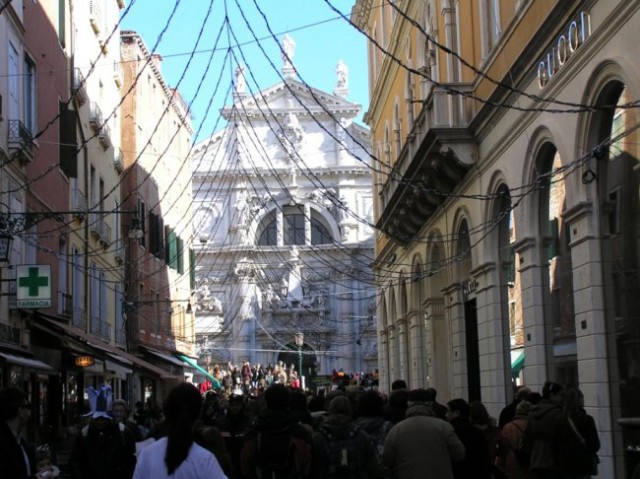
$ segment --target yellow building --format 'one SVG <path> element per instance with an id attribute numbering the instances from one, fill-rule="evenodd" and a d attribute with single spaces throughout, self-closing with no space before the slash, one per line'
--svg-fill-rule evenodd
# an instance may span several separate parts
<path id="1" fill-rule="evenodd" d="M 617 420 L 639 416 L 640 330 L 637 326 L 640 285 L 640 248 L 636 239 L 640 225 L 637 98 L 640 92 L 640 76 L 634 46 L 640 38 L 640 3 L 633 1 L 486 0 L 476 1 L 423 0 L 419 1 L 358 0 L 350 19 L 369 36 L 370 108 L 365 118 L 372 131 L 375 172 L 376 270 L 378 281 L 378 329 L 381 388 L 388 390 L 393 379 L 406 379 L 411 387 L 436 387 L 441 402 L 457 397 L 483 401 L 494 416 L 512 399 L 514 385 L 525 384 L 539 392 L 547 379 L 581 388 L 588 412 L 595 417 L 602 442 L 601 477 L 624 477 L 625 450 L 640 442 Z"/>

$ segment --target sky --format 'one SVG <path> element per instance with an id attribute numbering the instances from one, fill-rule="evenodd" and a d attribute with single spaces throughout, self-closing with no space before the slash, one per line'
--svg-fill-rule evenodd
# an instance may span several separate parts
<path id="1" fill-rule="evenodd" d="M 356 0 L 132 0 L 122 12 L 121 29 L 133 30 L 140 34 L 148 49 L 162 55 L 162 74 L 170 87 L 177 87 L 186 103 L 192 108 L 194 140 L 200 141 L 225 126 L 218 114 L 221 107 L 231 103 L 230 89 L 233 73 L 238 63 L 244 64 L 247 90 L 253 92 L 263 90 L 280 82 L 279 72 L 282 65 L 281 51 L 274 37 L 281 43 L 286 33 L 296 42 L 293 61 L 301 80 L 315 88 L 332 93 L 336 82 L 335 67 L 341 59 L 349 69 L 349 100 L 362 105 L 361 115 L 356 119 L 360 124 L 368 106 L 368 90 L 366 38 L 330 7 L 330 4 L 348 17 Z"/>

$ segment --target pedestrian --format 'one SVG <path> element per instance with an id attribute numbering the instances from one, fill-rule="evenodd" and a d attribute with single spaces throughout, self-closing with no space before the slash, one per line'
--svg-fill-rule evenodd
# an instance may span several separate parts
<path id="1" fill-rule="evenodd" d="M 317 431 L 313 434 L 312 477 L 319 479 L 375 479 L 380 477 L 380 470 L 374 445 L 369 435 L 355 424 L 352 418 L 352 409 L 350 399 L 344 395 L 336 397 L 330 402 L 326 419 L 319 425 Z"/>
<path id="2" fill-rule="evenodd" d="M 456 435 L 451 424 L 435 417 L 433 412 L 428 405 L 428 395 L 424 389 L 418 389 L 410 391 L 408 406 L 405 419 L 391 428 L 384 442 L 383 463 L 385 477 L 392 477 L 396 479 L 424 479 L 427 475 L 427 470 L 430 477 L 441 479 L 453 479 L 452 462 L 462 460 L 465 456 L 465 447 Z"/>
<path id="3" fill-rule="evenodd" d="M 227 479 L 214 455 L 209 451 L 194 442 L 194 425 L 200 416 L 202 403 L 202 398 L 197 388 L 189 383 L 183 383 L 170 390 L 164 405 L 164 412 L 168 434 L 145 448 L 140 453 L 132 479 Z"/>
<path id="4" fill-rule="evenodd" d="M 530 451 L 523 448 L 523 438 L 524 432 L 527 426 L 528 418 L 532 405 L 527 400 L 523 400 L 516 406 L 515 416 L 511 421 L 504 425 L 501 431 L 499 442 L 497 458 L 497 464 L 501 471 L 510 479 L 535 479 L 535 474 L 529 470 L 530 458 Z"/>
<path id="5" fill-rule="evenodd" d="M 568 387 L 563 389 L 563 402 L 564 416 L 558 420 L 554 430 L 555 449 L 559 464 L 559 468 L 565 479 L 585 479 L 597 474 L 599 459 L 597 453 L 600 448 L 600 442 L 594 418 L 584 411 L 584 396 L 578 388 Z"/>
<path id="6" fill-rule="evenodd" d="M 456 434 L 465 447 L 466 455 L 463 460 L 453 464 L 453 471 L 455 479 L 489 479 L 491 474 L 491 467 L 488 442 L 484 434 L 470 422 L 470 407 L 466 400 L 459 398 L 448 402 L 449 411 L 447 418 L 453 427 Z"/>
<path id="7" fill-rule="evenodd" d="M 89 419 L 89 424 L 84 426 L 76 438 L 69 460 L 68 467 L 72 479 L 130 479 L 135 466 L 135 440 L 131 432 L 122 424 L 114 420 L 110 415 L 113 400 L 111 387 L 107 385 L 102 385 L 95 390 L 92 386 L 86 390 L 89 397 L 90 412 L 86 415 Z"/>
<path id="8" fill-rule="evenodd" d="M 259 413 L 252 428 L 247 434 L 247 438 L 241 451 L 240 460 L 243 477 L 251 479 L 262 477 L 267 477 L 272 479 L 287 478 L 307 478 L 310 472 L 312 439 L 307 429 L 298 423 L 289 410 L 289 390 L 283 383 L 275 383 L 268 387 L 263 396 L 266 409 Z"/>
<path id="9" fill-rule="evenodd" d="M 487 441 L 491 474 L 493 479 L 503 479 L 504 476 L 501 470 L 497 468 L 496 463 L 497 452 L 500 435 L 500 430 L 497 425 L 495 418 L 490 416 L 487 409 L 481 401 L 474 401 L 469 404 L 470 416 L 469 416 L 471 423 L 483 433 Z"/>
<path id="10" fill-rule="evenodd" d="M 367 390 L 359 397 L 357 411 L 357 416 L 354 421 L 356 425 L 364 430 L 371 438 L 376 447 L 377 457 L 380 464 L 382 463 L 384 444 L 387 435 L 393 426 L 391 422 L 384 419 L 383 414 L 383 399 L 377 391 L 373 390 Z"/>
<path id="11" fill-rule="evenodd" d="M 532 393 L 531 389 L 525 386 L 519 386 L 515 393 L 513 401 L 509 404 L 503 408 L 499 416 L 498 427 L 501 429 L 515 417 L 516 413 L 516 408 L 519 403 L 523 400 L 528 399 L 528 396 Z"/>
<path id="12" fill-rule="evenodd" d="M 562 386 L 555 382 L 547 381 L 543 386 L 542 399 L 532 407 L 525 431 L 524 440 L 527 448 L 531 449 L 530 469 L 534 472 L 539 479 L 557 479 L 562 478 L 554 445 L 554 432 L 557 421 L 564 416 L 562 407 L 563 403 Z"/>
<path id="13" fill-rule="evenodd" d="M 35 472 L 35 449 L 24 439 L 31 412 L 31 407 L 24 392 L 17 388 L 6 388 L 0 390 L 0 466 L 3 478 L 12 479 L 25 479 L 32 476 Z"/>
<path id="14" fill-rule="evenodd" d="M 240 395 L 232 395 L 228 400 L 225 413 L 217 417 L 215 423 L 215 427 L 219 430 L 232 461 L 234 473 L 234 477 L 240 477 L 240 454 L 247 434 L 253 422 L 253 417 L 247 410 L 244 396 Z"/>
<path id="15" fill-rule="evenodd" d="M 439 403 L 436 399 L 437 395 L 437 392 L 435 388 L 431 387 L 426 389 L 428 396 L 429 407 L 433 410 L 435 416 L 441 419 L 446 420 L 446 416 L 448 412 L 448 408 L 444 405 Z"/>

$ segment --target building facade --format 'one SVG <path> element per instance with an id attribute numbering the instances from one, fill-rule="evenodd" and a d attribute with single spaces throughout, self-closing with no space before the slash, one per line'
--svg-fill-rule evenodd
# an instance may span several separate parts
<path id="1" fill-rule="evenodd" d="M 125 289 L 124 308 L 127 324 L 128 350 L 170 372 L 162 382 L 147 374 L 134 384 L 134 396 L 162 398 L 172 384 L 183 380 L 186 364 L 179 356 L 194 357 L 194 330 L 191 309 L 191 270 L 189 253 L 191 246 L 191 167 L 189 153 L 191 149 L 193 132 L 189 112 L 178 91 L 167 84 L 161 72 L 161 57 L 149 51 L 141 37 L 134 31 L 122 31 L 121 36 L 121 54 L 124 82 L 123 87 L 129 94 L 122 99 L 122 144 L 124 171 L 121 186 L 122 204 L 126 211 L 125 268 Z M 130 232 L 136 227 L 142 231 L 133 238 Z"/>
<path id="2" fill-rule="evenodd" d="M 348 100 L 348 68 L 340 61 L 336 68 L 336 85 L 332 94 L 318 90 L 298 79 L 292 62 L 295 43 L 286 35 L 283 46 L 282 82 L 263 90 L 251 92 L 246 82 L 242 65 L 236 69 L 233 87 L 233 104 L 221 110 L 228 126 L 196 145 L 193 153 L 194 241 L 196 281 L 196 333 L 201 363 L 207 365 L 249 362 L 265 365 L 281 362 L 301 368 L 309 386 L 313 377 L 342 369 L 346 372 L 371 371 L 378 367 L 374 324 L 375 302 L 370 262 L 373 257 L 371 180 L 368 131 L 353 121 L 362 107 Z"/>
<path id="3" fill-rule="evenodd" d="M 376 266 L 379 301 L 377 321 L 382 388 L 398 377 L 408 380 L 410 387 L 435 386 L 442 401 L 457 397 L 482 400 L 494 415 L 512 398 L 514 384 L 523 384 L 540 391 L 546 379 L 581 387 L 588 412 L 595 417 L 602 442 L 600 477 L 623 477 L 630 467 L 629 452 L 639 441 L 624 424 L 628 418 L 639 416 L 637 363 L 640 353 L 638 319 L 638 190 L 639 184 L 637 99 L 640 92 L 640 75 L 632 45 L 638 41 L 640 4 L 630 1 L 494 1 L 468 2 L 438 0 L 385 2 L 381 8 L 372 8 L 372 1 L 358 0 L 351 18 L 369 37 L 371 104 L 365 118 L 372 131 L 374 154 L 382 170 L 375 178 Z"/>

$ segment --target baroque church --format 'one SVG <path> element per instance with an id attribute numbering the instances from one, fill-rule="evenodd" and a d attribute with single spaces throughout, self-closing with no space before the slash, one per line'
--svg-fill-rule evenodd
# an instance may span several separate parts
<path id="1" fill-rule="evenodd" d="M 340 60 L 335 68 L 336 84 L 332 94 L 313 88 L 298 78 L 293 61 L 296 43 L 287 35 L 282 42 L 281 82 L 258 92 L 249 91 L 242 64 L 237 67 L 233 86 L 233 103 L 221 111 L 228 126 L 197 144 L 192 155 L 194 213 L 195 323 L 199 362 L 207 365 L 248 362 L 266 365 L 282 361 L 301 369 L 309 387 L 315 377 L 329 375 L 335 370 L 349 372 L 372 371 L 377 369 L 376 304 L 372 262 L 374 257 L 372 229 L 372 176 L 369 153 L 370 131 L 354 122 L 362 107 L 349 101 L 348 67 Z"/>

